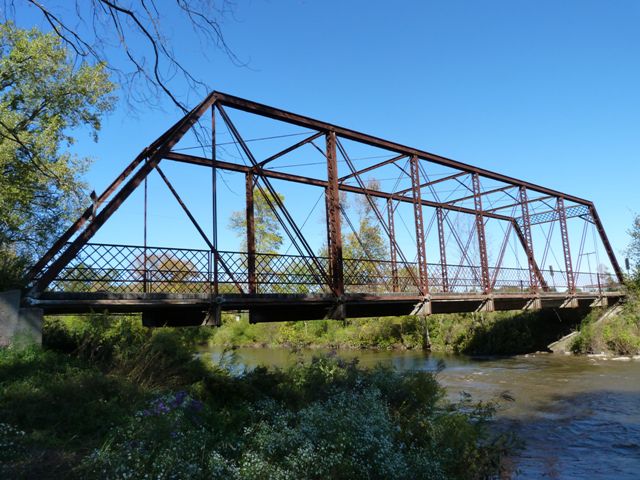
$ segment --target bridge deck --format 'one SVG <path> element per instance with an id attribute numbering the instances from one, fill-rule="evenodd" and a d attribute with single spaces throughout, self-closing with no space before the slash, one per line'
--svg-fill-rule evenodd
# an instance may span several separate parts
<path id="1" fill-rule="evenodd" d="M 550 308 L 586 308 L 592 306 L 604 306 L 618 302 L 623 295 L 619 292 L 585 292 L 569 297 L 565 294 L 554 292 L 543 292 L 539 294 L 517 293 L 487 295 L 475 294 L 435 294 L 431 296 L 426 310 L 419 312 L 419 306 L 424 303 L 424 298 L 414 295 L 347 295 L 339 303 L 330 295 L 286 294 L 266 294 L 249 296 L 238 294 L 227 294 L 217 297 L 205 294 L 74 292 L 46 292 L 37 299 L 28 299 L 30 305 L 42 308 L 47 314 L 68 313 L 83 313 L 106 310 L 119 313 L 142 312 L 152 323 L 178 325 L 197 325 L 203 323 L 206 312 L 217 309 L 224 311 L 249 310 L 251 322 L 263 322 L 336 318 L 341 315 L 354 318 L 360 317 L 405 315 L 420 313 L 427 314 L 484 311 L 496 311 Z M 341 314 L 335 309 L 345 308 Z"/>

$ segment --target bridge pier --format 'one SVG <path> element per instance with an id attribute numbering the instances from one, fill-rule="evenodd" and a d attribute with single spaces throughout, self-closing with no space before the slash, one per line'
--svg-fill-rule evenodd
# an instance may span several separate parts
<path id="1" fill-rule="evenodd" d="M 0 292 L 0 346 L 23 346 L 33 343 L 40 345 L 42 341 L 43 308 L 21 308 L 21 292 L 18 290 L 9 290 L 11 291 Z"/>

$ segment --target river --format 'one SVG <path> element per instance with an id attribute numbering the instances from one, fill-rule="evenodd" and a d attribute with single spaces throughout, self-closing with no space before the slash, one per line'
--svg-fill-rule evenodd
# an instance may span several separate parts
<path id="1" fill-rule="evenodd" d="M 514 479 L 640 479 L 640 360 L 623 360 L 540 354 L 500 358 L 475 358 L 430 354 L 418 351 L 342 351 L 338 354 L 346 359 L 357 357 L 361 366 L 372 366 L 380 362 L 402 370 L 440 370 L 437 377 L 453 400 L 464 390 L 477 400 L 500 400 L 501 406 L 496 417 L 496 428 L 513 428 L 525 442 L 524 450 L 515 459 Z M 251 369 L 258 365 L 285 366 L 300 357 L 309 359 L 320 350 L 304 350 L 295 354 L 285 349 L 242 348 L 235 351 L 235 369 Z M 213 347 L 206 352 L 216 361 L 220 360 L 221 349 Z"/>

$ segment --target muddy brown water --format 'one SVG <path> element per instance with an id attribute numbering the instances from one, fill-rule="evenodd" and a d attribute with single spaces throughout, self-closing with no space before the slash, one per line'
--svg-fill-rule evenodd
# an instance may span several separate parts
<path id="1" fill-rule="evenodd" d="M 357 357 L 361 366 L 371 366 L 381 363 L 403 370 L 420 370 L 435 371 L 444 366 L 437 377 L 454 401 L 462 391 L 469 393 L 476 400 L 494 400 L 502 398 L 496 418 L 496 428 L 514 429 L 525 442 L 525 447 L 515 460 L 514 479 L 640 479 L 640 360 L 623 360 L 539 354 L 501 358 L 473 358 L 432 354 L 419 351 L 340 351 L 339 355 L 346 359 Z M 261 365 L 282 367 L 301 358 L 309 359 L 323 350 L 304 350 L 293 354 L 287 349 L 243 348 L 235 350 L 235 363 L 229 366 L 237 372 Z M 211 347 L 204 352 L 218 362 L 223 352 L 219 347 Z"/>

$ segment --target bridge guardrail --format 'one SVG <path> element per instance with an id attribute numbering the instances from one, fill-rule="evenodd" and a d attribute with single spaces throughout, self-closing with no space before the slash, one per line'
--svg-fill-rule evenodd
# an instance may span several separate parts
<path id="1" fill-rule="evenodd" d="M 49 285 L 48 291 L 136 293 L 213 293 L 217 289 L 218 293 L 240 293 L 240 288 L 246 293 L 248 289 L 248 256 L 246 252 L 219 251 L 218 262 L 210 250 L 91 243 L 85 245 L 75 259 Z M 309 258 L 293 255 L 257 253 L 256 259 L 255 287 L 258 294 L 329 293 L 329 289 Z M 398 263 L 395 267 L 389 259 L 372 260 L 347 258 L 343 261 L 345 293 L 392 294 L 418 294 L 418 289 L 413 280 L 418 272 L 417 263 Z M 480 266 L 427 264 L 430 293 L 483 293 Z M 516 293 L 530 290 L 528 268 L 503 267 L 489 269 L 494 293 Z M 602 292 L 619 290 L 620 286 L 613 275 L 606 272 L 578 272 L 574 274 L 577 292 Z M 551 291 L 567 292 L 567 280 L 565 271 L 542 270 L 542 275 Z M 325 270 L 329 269 L 328 257 L 318 257 Z"/>

